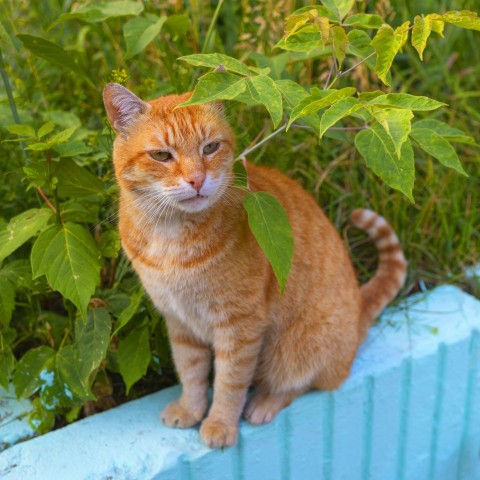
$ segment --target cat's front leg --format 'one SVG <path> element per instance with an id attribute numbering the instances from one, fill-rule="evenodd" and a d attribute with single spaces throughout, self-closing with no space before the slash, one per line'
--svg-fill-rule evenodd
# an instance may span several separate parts
<path id="1" fill-rule="evenodd" d="M 230 447 L 236 443 L 238 432 L 238 424 L 246 399 L 247 392 L 253 378 L 261 345 L 262 336 L 258 326 L 251 328 L 240 328 L 246 326 L 242 319 L 236 319 L 229 322 L 216 330 L 214 339 L 215 373 L 213 401 L 208 416 L 201 425 L 200 434 L 204 442 L 211 448 Z M 256 324 L 250 317 L 247 322 L 252 326 Z"/>
<path id="2" fill-rule="evenodd" d="M 182 387 L 182 393 L 180 399 L 171 403 L 161 412 L 161 420 L 170 427 L 187 428 L 197 424 L 204 418 L 208 403 L 208 376 L 211 365 L 211 349 L 191 333 L 184 325 L 174 318 L 167 317 L 167 324 L 174 362 Z"/>

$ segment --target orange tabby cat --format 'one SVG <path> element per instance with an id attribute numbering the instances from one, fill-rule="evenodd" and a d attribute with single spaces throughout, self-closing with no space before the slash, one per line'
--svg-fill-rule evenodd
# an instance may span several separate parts
<path id="1" fill-rule="evenodd" d="M 282 296 L 271 267 L 250 230 L 242 201 L 244 192 L 232 186 L 235 143 L 232 131 L 224 118 L 220 102 L 173 109 L 189 98 L 190 94 L 165 96 L 146 103 L 118 83 L 105 86 L 104 99 L 110 123 L 118 134 L 114 144 L 115 173 L 120 187 L 120 233 L 123 247 L 150 297 L 166 319 L 175 363 L 183 388 L 180 399 L 166 407 L 160 417 L 169 426 L 183 428 L 202 422 L 199 434 L 209 447 L 233 446 L 236 442 L 239 418 L 243 414 L 253 425 L 269 422 L 297 396 L 310 389 L 335 390 L 348 376 L 355 353 L 373 319 L 398 292 L 405 279 L 406 263 L 396 235 L 383 218 L 369 210 L 355 210 L 352 215 L 352 222 L 369 233 L 380 251 L 379 270 L 365 286 L 359 287 L 349 258 L 340 238 L 312 197 L 296 183 L 274 169 L 247 165 L 251 190 L 273 193 L 287 211 L 294 235 L 293 262 L 285 290 Z M 213 401 L 206 417 L 208 381 L 213 356 L 215 373 Z M 254 386 L 254 392 L 245 407 L 249 386 Z"/>

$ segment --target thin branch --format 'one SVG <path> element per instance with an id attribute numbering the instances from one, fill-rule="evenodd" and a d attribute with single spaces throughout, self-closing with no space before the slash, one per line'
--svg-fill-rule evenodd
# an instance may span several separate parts
<path id="1" fill-rule="evenodd" d="M 52 211 L 56 214 L 57 214 L 57 210 L 40 187 L 36 187 L 38 192 L 45 201 Z"/>
<path id="2" fill-rule="evenodd" d="M 372 53 L 363 59 L 359 62 L 355 64 L 344 72 L 340 72 L 337 76 L 340 78 L 342 77 L 360 65 L 365 62 L 369 59 L 376 54 L 376 52 L 372 52 Z"/>
<path id="3" fill-rule="evenodd" d="M 325 90 L 328 88 L 330 81 L 332 75 L 335 68 L 335 59 L 334 59 L 331 66 L 328 76 L 324 85 L 323 90 Z"/>
<path id="4" fill-rule="evenodd" d="M 370 128 L 370 126 L 366 124 L 361 126 L 343 127 L 331 127 L 327 130 L 349 131 L 355 131 L 362 130 Z M 292 124 L 289 128 L 312 130 L 310 129 L 314 129 L 311 127 L 306 125 Z"/>
<path id="5" fill-rule="evenodd" d="M 241 159 L 261 146 L 267 142 L 272 138 L 276 136 L 287 129 L 287 124 L 285 123 L 280 127 L 262 140 L 258 143 L 252 146 L 245 149 L 237 158 L 237 159 Z"/>

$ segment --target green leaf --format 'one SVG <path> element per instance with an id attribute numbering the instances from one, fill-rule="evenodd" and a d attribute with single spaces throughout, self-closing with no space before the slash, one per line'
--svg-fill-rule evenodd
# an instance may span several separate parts
<path id="1" fill-rule="evenodd" d="M 294 81 L 284 79 L 286 80 L 276 80 L 275 83 L 278 90 L 280 91 L 288 106 L 293 107 L 308 96 L 308 94 L 303 87 Z"/>
<path id="2" fill-rule="evenodd" d="M 55 224 L 51 226 L 38 237 L 32 249 L 31 257 L 33 278 L 45 275 L 51 287 L 73 302 L 81 312 L 82 316 L 86 319 L 86 309 L 89 300 L 99 282 L 100 261 L 101 255 L 90 234 L 86 232 L 84 228 L 77 224 L 68 222 L 62 225 Z"/>
<path id="3" fill-rule="evenodd" d="M 319 17 L 323 16 L 334 22 L 338 20 L 338 11 L 335 6 L 331 9 L 321 5 L 307 5 L 296 10 L 292 12 L 291 16 L 298 15 L 316 10 L 317 12 L 317 16 Z"/>
<path id="4" fill-rule="evenodd" d="M 347 47 L 349 42 L 348 36 L 343 28 L 339 26 L 336 26 L 331 29 L 331 39 L 334 52 L 336 58 L 338 63 L 338 67 L 340 68 L 345 58 L 346 54 Z"/>
<path id="5" fill-rule="evenodd" d="M 72 140 L 62 144 L 57 145 L 53 147 L 54 151 L 62 158 L 73 157 L 90 153 L 92 152 L 92 148 L 86 145 L 83 141 L 79 140 Z"/>
<path id="6" fill-rule="evenodd" d="M 55 127 L 55 126 L 54 122 L 50 121 L 48 121 L 48 122 L 41 126 L 37 133 L 38 138 L 41 138 L 46 135 L 52 132 Z"/>
<path id="7" fill-rule="evenodd" d="M 58 67 L 67 69 L 77 75 L 90 81 L 84 71 L 74 60 L 72 54 L 66 51 L 58 45 L 42 38 L 29 35 L 18 35 L 18 37 L 23 43 L 24 47 L 31 51 L 31 53 L 41 58 Z"/>
<path id="8" fill-rule="evenodd" d="M 22 137 L 34 138 L 36 137 L 35 130 L 30 125 L 16 124 L 11 124 L 13 125 L 8 125 L 4 127 L 8 132 Z"/>
<path id="9" fill-rule="evenodd" d="M 234 185 L 242 189 L 248 189 L 248 174 L 246 168 L 246 159 L 239 159 L 234 162 L 232 169 L 234 176 Z"/>
<path id="10" fill-rule="evenodd" d="M 125 41 L 127 48 L 125 56 L 126 61 L 144 50 L 159 34 L 167 18 L 166 16 L 158 17 L 150 14 L 148 17 L 136 17 L 131 19 L 124 25 L 123 30 Z"/>
<path id="11" fill-rule="evenodd" d="M 383 25 L 378 31 L 371 43 L 377 53 L 376 72 L 378 76 L 383 82 L 386 85 L 390 86 L 387 76 L 395 57 L 404 44 L 408 36 L 408 29 L 410 22 L 405 22 L 404 24 L 394 30 L 388 25 Z"/>
<path id="12" fill-rule="evenodd" d="M 435 131 L 439 135 L 443 137 L 450 142 L 455 142 L 474 145 L 477 145 L 474 138 L 465 134 L 466 133 L 457 128 L 454 128 L 447 124 L 438 120 L 434 119 L 425 119 L 416 122 L 412 125 L 412 129 L 425 128 Z"/>
<path id="13" fill-rule="evenodd" d="M 442 15 L 430 14 L 434 19 L 438 19 L 444 22 L 449 23 L 462 28 L 475 30 L 480 31 L 480 18 L 477 17 L 477 13 L 471 11 L 463 10 L 461 11 L 449 11 Z"/>
<path id="14" fill-rule="evenodd" d="M 100 366 L 101 362 L 105 359 L 110 340 L 110 335 L 112 324 L 109 314 L 104 308 L 96 308 L 98 309 L 89 310 L 86 322 L 82 318 L 77 318 L 75 325 L 75 339 L 74 348 L 76 352 L 79 376 L 83 384 L 87 386 L 90 374 Z"/>
<path id="15" fill-rule="evenodd" d="M 117 17 L 135 15 L 135 16 L 141 13 L 144 8 L 142 3 L 130 0 L 124 0 L 110 1 L 105 0 L 103 1 L 97 1 L 85 4 L 80 6 L 73 11 L 62 15 L 50 28 L 60 22 L 72 19 L 78 19 L 90 23 L 94 23 L 103 22 L 108 19 Z"/>
<path id="16" fill-rule="evenodd" d="M 124 338 L 120 339 L 118 346 L 118 365 L 123 379 L 126 385 L 127 394 L 133 384 L 145 375 L 151 358 L 151 353 L 149 339 L 149 331 L 147 323 L 143 323 L 141 326 L 133 330 Z"/>
<path id="17" fill-rule="evenodd" d="M 331 48 L 324 46 L 317 26 L 309 24 L 300 29 L 292 35 L 287 38 L 283 38 L 276 44 L 274 48 L 280 48 L 289 51 L 300 52 L 309 54 L 318 49 L 320 53 L 327 55 L 331 53 Z"/>
<path id="18" fill-rule="evenodd" d="M 139 309 L 143 299 L 144 293 L 143 289 L 140 288 L 130 296 L 129 303 L 127 307 L 122 311 L 115 324 L 115 327 L 112 336 L 117 334 L 124 327 L 125 327 Z"/>
<path id="19" fill-rule="evenodd" d="M 355 98 L 351 97 L 346 98 L 342 99 L 333 105 L 323 112 L 320 120 L 320 124 L 319 137 L 322 138 L 325 132 L 336 123 L 343 118 L 351 114 L 364 106 Z"/>
<path id="20" fill-rule="evenodd" d="M 251 74 L 249 68 L 243 63 L 236 59 L 223 54 L 214 53 L 212 54 L 194 54 L 180 57 L 178 60 L 182 60 L 194 66 L 202 66 L 212 68 L 216 68 L 221 65 L 229 72 L 233 72 L 241 75 L 248 76 Z"/>
<path id="21" fill-rule="evenodd" d="M 411 121 L 414 116 L 412 111 L 408 109 L 395 109 L 373 108 L 372 113 L 376 120 L 380 123 L 395 145 L 395 152 L 398 158 L 400 158 L 402 146 L 408 139 L 411 129 Z"/>
<path id="22" fill-rule="evenodd" d="M 462 166 L 455 150 L 447 140 L 432 130 L 425 128 L 416 128 L 412 130 L 410 135 L 419 145 L 424 151 L 438 160 L 443 165 L 456 170 L 463 175 L 468 176 Z"/>
<path id="23" fill-rule="evenodd" d="M 356 91 L 354 87 L 347 87 L 339 90 L 332 89 L 324 90 L 320 90 L 302 100 L 298 105 L 294 107 L 291 113 L 287 128 L 287 130 L 295 120 L 308 114 L 315 113 L 319 110 L 335 103 L 344 98 L 352 96 Z"/>
<path id="24" fill-rule="evenodd" d="M 53 215 L 50 209 L 43 208 L 41 209 L 30 209 L 11 219 L 9 223 L 0 229 L 0 262 L 9 255 L 44 228 Z"/>
<path id="25" fill-rule="evenodd" d="M 15 307 L 15 290 L 12 284 L 6 277 L 0 276 L 0 326 L 8 327 L 11 319 L 12 313 Z"/>
<path id="26" fill-rule="evenodd" d="M 71 159 L 62 159 L 59 166 L 54 175 L 58 179 L 57 190 L 60 196 L 80 197 L 95 194 L 101 194 L 104 190 L 102 181 L 99 178 L 92 174 L 85 168 L 78 165 Z"/>
<path id="27" fill-rule="evenodd" d="M 181 37 L 185 36 L 190 29 L 191 21 L 189 17 L 185 15 L 180 14 L 178 15 L 169 15 L 164 25 L 163 29 L 169 33 L 172 37 L 174 41 Z"/>
<path id="28" fill-rule="evenodd" d="M 36 431 L 40 434 L 44 434 L 48 432 L 53 429 L 55 421 L 55 415 L 53 411 L 45 408 L 42 403 L 40 398 L 35 398 L 32 403 L 33 409 L 28 415 L 27 419 L 30 426 Z"/>
<path id="29" fill-rule="evenodd" d="M 414 26 L 412 32 L 412 36 L 411 41 L 413 46 L 417 51 L 421 60 L 423 60 L 423 52 L 426 46 L 427 42 L 432 30 L 432 18 L 428 15 L 425 17 L 417 15 L 414 20 Z"/>
<path id="30" fill-rule="evenodd" d="M 343 26 L 351 26 L 360 27 L 368 29 L 379 29 L 383 25 L 384 21 L 379 15 L 373 14 L 365 14 L 355 14 L 348 17 L 343 21 Z"/>
<path id="31" fill-rule="evenodd" d="M 13 384 L 18 398 L 28 398 L 39 389 L 44 382 L 45 375 L 41 373 L 51 370 L 54 362 L 55 352 L 52 348 L 46 346 L 42 346 L 30 350 L 21 358 L 17 365 L 13 379 Z"/>
<path id="32" fill-rule="evenodd" d="M 266 107 L 270 114 L 275 128 L 277 127 L 281 120 L 283 112 L 282 96 L 277 88 L 275 83 L 270 77 L 263 75 L 247 77 L 247 86 L 252 97 Z"/>
<path id="33" fill-rule="evenodd" d="M 65 143 L 73 134 L 77 128 L 76 126 L 72 126 L 62 131 L 57 133 L 51 137 L 47 140 L 47 144 L 50 146 L 54 146 Z"/>
<path id="34" fill-rule="evenodd" d="M 52 390 L 51 395 L 59 401 L 62 405 L 66 406 L 76 399 L 83 400 L 97 400 L 90 389 L 89 380 L 83 377 L 83 370 L 85 366 L 82 367 L 83 362 L 79 357 L 79 353 L 75 345 L 68 345 L 57 352 L 55 360 L 55 373 L 58 378 L 52 386 Z"/>
<path id="35" fill-rule="evenodd" d="M 323 5 L 324 5 L 330 10 L 336 13 L 337 19 L 341 21 L 352 8 L 355 0 L 322 0 Z"/>
<path id="36" fill-rule="evenodd" d="M 117 230 L 107 230 L 102 233 L 100 240 L 99 248 L 103 256 L 109 258 L 116 258 L 120 251 L 121 247 L 121 243 L 119 234 Z"/>
<path id="37" fill-rule="evenodd" d="M 38 143 L 33 143 L 29 145 L 25 148 L 26 150 L 37 151 L 45 151 L 50 149 L 51 147 L 48 143 L 40 142 L 36 142 Z"/>
<path id="38" fill-rule="evenodd" d="M 4 345 L 5 341 L 0 333 L 0 386 L 8 391 L 10 384 L 11 375 L 15 367 L 15 358 L 9 345 Z"/>
<path id="39" fill-rule="evenodd" d="M 248 215 L 248 220 L 250 228 L 261 248 L 267 257 L 272 267 L 280 287 L 281 292 L 284 291 L 290 270 L 292 260 L 294 244 L 291 227 L 286 212 L 278 200 L 266 192 L 249 192 L 244 198 L 243 203 Z"/>
<path id="40" fill-rule="evenodd" d="M 364 158 L 367 165 L 370 168 L 389 186 L 402 192 L 414 203 L 412 192 L 415 178 L 415 172 L 413 150 L 409 141 L 405 142 L 402 147 L 400 159 L 395 154 L 395 147 L 392 141 L 380 124 L 373 124 L 371 128 L 359 132 L 355 137 L 355 144 L 357 149 Z"/>
<path id="41" fill-rule="evenodd" d="M 434 110 L 446 105 L 446 104 L 429 98 L 424 96 L 418 96 L 402 93 L 393 93 L 384 95 L 373 92 L 368 92 L 368 94 L 359 94 L 360 100 L 366 101 L 365 106 L 379 106 L 391 108 L 403 108 L 415 111 L 429 111 Z M 375 93 L 374 99 L 373 97 L 370 93 Z"/>
<path id="42" fill-rule="evenodd" d="M 228 72 L 211 72 L 199 78 L 192 95 L 188 101 L 181 104 L 176 107 L 177 108 L 190 105 L 196 105 L 205 103 L 216 100 L 229 100 L 233 99 L 245 91 L 246 84 L 243 78 Z"/>
<path id="43" fill-rule="evenodd" d="M 367 33 L 362 30 L 355 29 L 348 32 L 348 37 L 349 43 L 347 47 L 347 52 L 361 59 L 368 57 L 374 53 L 375 51 L 371 44 L 371 39 Z M 371 56 L 365 63 L 374 71 L 376 61 Z"/>

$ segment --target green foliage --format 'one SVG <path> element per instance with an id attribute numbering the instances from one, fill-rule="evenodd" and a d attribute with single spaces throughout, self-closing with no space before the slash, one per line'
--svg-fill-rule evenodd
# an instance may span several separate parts
<path id="1" fill-rule="evenodd" d="M 393 221 L 407 248 L 413 288 L 419 279 L 434 282 L 451 276 L 459 264 L 480 261 L 475 227 L 480 221 L 478 186 L 478 145 L 470 132 L 478 131 L 480 118 L 471 100 L 478 98 L 478 35 L 480 22 L 469 0 L 462 11 L 435 12 L 439 6 L 430 0 L 411 8 L 397 1 L 395 15 L 384 6 L 350 0 L 324 0 L 320 6 L 297 2 L 301 8 L 291 13 L 284 2 L 259 2 L 253 11 L 245 2 L 225 2 L 218 7 L 206 1 L 182 3 L 168 2 L 159 10 L 153 3 L 122 0 L 76 3 L 66 12 L 56 1 L 46 0 L 41 7 L 20 2 L 15 8 L 4 5 L 0 25 L 0 66 L 6 92 L 0 95 L 0 127 L 2 131 L 2 216 L 0 220 L 0 386 L 13 384 L 18 397 L 34 397 L 29 422 L 42 433 L 51 429 L 60 415 L 70 422 L 93 404 L 100 404 L 122 377 L 128 397 L 135 397 L 171 367 L 165 325 L 140 287 L 121 251 L 115 223 L 117 194 L 111 160 L 113 134 L 107 126 L 100 93 L 105 81 L 123 82 L 146 100 L 164 94 L 194 90 L 191 99 L 182 106 L 224 100 L 236 132 L 240 158 L 272 164 L 299 177 L 329 212 L 336 226 L 350 209 L 367 203 Z M 294 244 L 288 219 L 279 201 L 264 192 L 251 192 L 243 161 L 234 162 L 235 184 L 245 191 L 244 204 L 252 231 L 272 266 L 282 291 L 287 284 Z M 373 270 L 366 254 L 365 269 Z"/>

